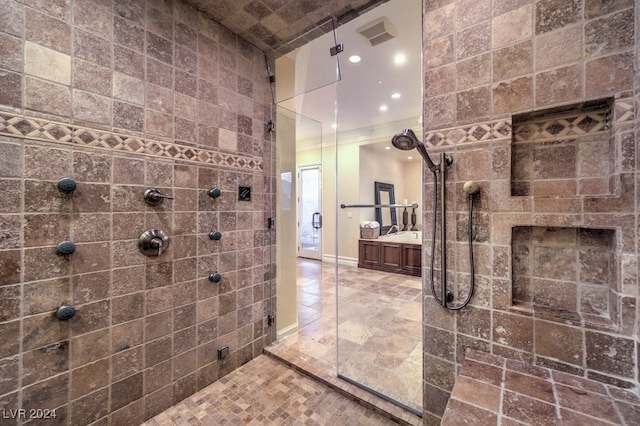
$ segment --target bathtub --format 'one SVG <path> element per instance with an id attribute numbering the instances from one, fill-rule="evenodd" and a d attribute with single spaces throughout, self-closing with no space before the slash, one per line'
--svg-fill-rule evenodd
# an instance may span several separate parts
<path id="1" fill-rule="evenodd" d="M 387 235 L 383 235 L 379 236 L 379 240 L 390 242 L 395 242 L 407 244 L 417 244 L 422 245 L 422 231 L 403 231 Z"/>

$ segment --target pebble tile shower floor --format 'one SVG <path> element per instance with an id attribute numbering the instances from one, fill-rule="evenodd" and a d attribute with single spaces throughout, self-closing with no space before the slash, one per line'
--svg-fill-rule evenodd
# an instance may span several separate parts
<path id="1" fill-rule="evenodd" d="M 204 389 L 146 422 L 142 426 L 187 425 L 293 425 L 391 425 L 395 423 L 345 396 L 265 355 L 261 355 Z"/>

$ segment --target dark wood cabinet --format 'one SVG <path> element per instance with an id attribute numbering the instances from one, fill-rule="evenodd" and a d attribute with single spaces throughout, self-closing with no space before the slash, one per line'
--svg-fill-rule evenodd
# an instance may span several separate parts
<path id="1" fill-rule="evenodd" d="M 421 262 L 422 258 L 420 245 L 399 243 L 376 240 L 367 240 L 361 239 L 359 242 L 359 250 L 358 267 L 415 276 L 421 276 Z"/>

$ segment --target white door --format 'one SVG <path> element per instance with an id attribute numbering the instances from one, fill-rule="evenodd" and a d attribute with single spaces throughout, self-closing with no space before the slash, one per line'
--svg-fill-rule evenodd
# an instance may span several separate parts
<path id="1" fill-rule="evenodd" d="M 302 166 L 298 168 L 298 245 L 298 256 L 313 259 L 321 260 L 322 254 L 321 246 L 322 226 L 322 194 L 321 165 L 310 165 L 308 166 Z"/>

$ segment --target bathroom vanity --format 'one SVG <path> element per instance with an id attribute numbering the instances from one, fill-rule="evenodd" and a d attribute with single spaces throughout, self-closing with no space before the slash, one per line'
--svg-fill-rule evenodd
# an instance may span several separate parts
<path id="1" fill-rule="evenodd" d="M 410 231 L 395 234 L 388 236 L 382 236 L 376 239 L 359 239 L 358 267 L 394 273 L 416 276 L 421 276 L 422 262 L 422 243 L 421 232 Z"/>

